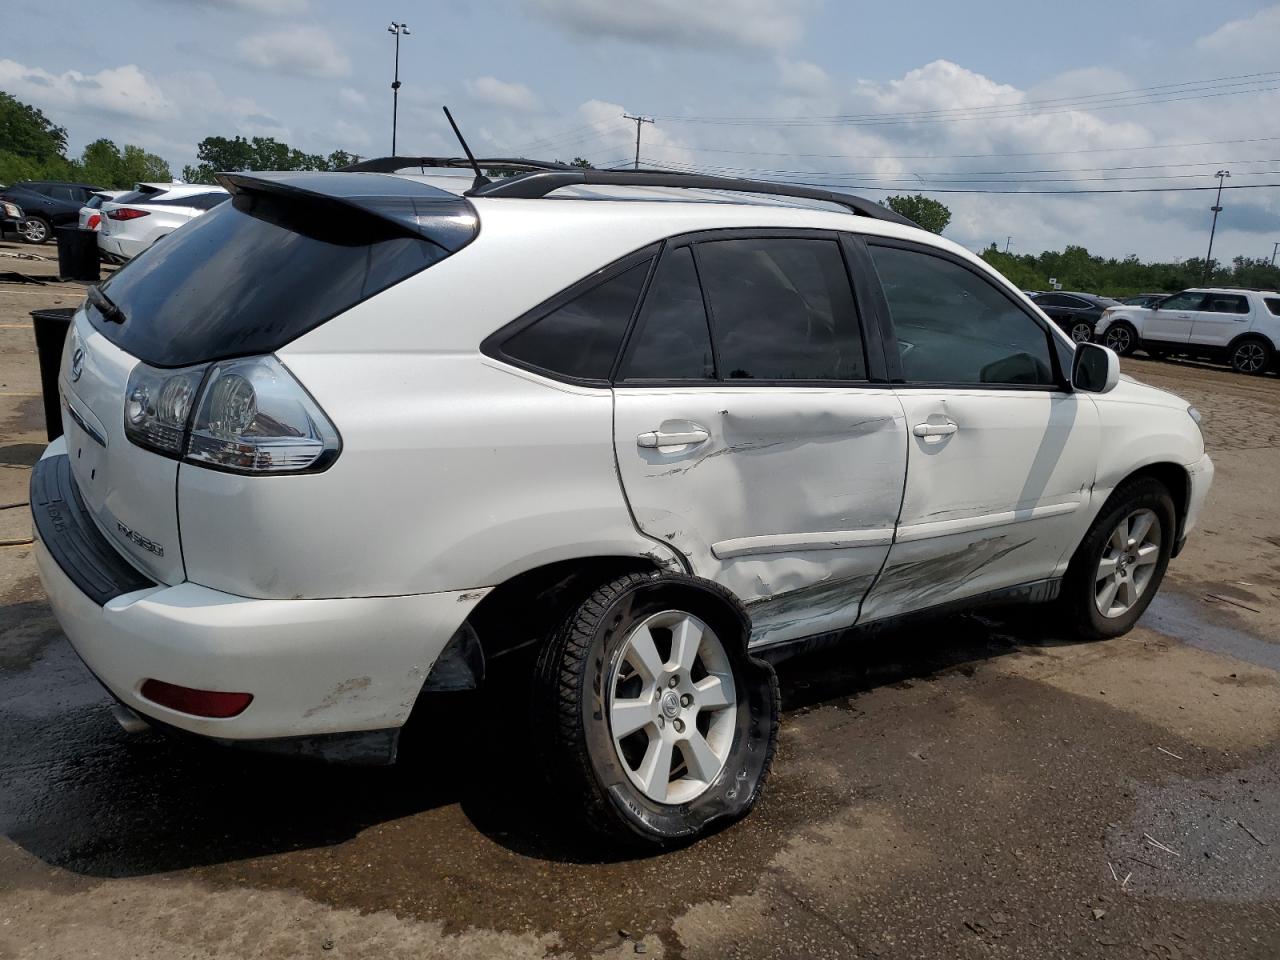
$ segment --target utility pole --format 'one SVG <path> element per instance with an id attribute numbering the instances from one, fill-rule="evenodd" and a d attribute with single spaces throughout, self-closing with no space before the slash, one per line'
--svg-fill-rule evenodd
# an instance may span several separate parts
<path id="1" fill-rule="evenodd" d="M 1225 179 L 1231 177 L 1230 170 L 1218 170 L 1215 175 L 1219 181 L 1215 205 L 1211 208 L 1213 212 L 1213 217 L 1209 242 L 1208 252 L 1206 256 L 1203 274 L 1202 283 L 1207 283 L 1210 275 L 1212 250 L 1218 215 L 1222 210 L 1221 201 L 1221 193 Z"/>
<path id="2" fill-rule="evenodd" d="M 1008 255 L 1011 243 L 1011 236 L 1007 236 L 1005 249 L 1004 253 Z"/>
<path id="3" fill-rule="evenodd" d="M 643 123 L 655 123 L 654 118 L 648 118 L 638 115 L 631 115 L 625 114 L 622 116 L 626 119 L 635 121 L 636 125 L 636 144 L 635 159 L 633 169 L 638 170 L 639 165 L 640 151 L 641 128 Z"/>
<path id="4" fill-rule="evenodd" d="M 398 91 L 401 85 L 398 76 L 399 50 L 401 35 L 409 35 L 410 31 L 406 23 L 399 23 L 393 21 L 387 30 L 395 35 L 395 57 L 394 78 L 391 85 L 393 92 L 393 111 L 392 156 L 396 156 L 397 125 L 398 113 Z"/>
<path id="5" fill-rule="evenodd" d="M 1275 263 L 1277 254 L 1277 249 L 1280 248 L 1280 241 L 1278 241 L 1273 243 L 1273 252 L 1271 258 L 1271 266 L 1275 267 Z"/>

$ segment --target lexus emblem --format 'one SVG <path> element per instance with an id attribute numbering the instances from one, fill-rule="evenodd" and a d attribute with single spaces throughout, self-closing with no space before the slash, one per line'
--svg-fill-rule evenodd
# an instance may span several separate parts
<path id="1" fill-rule="evenodd" d="M 85 351 L 83 346 L 77 346 L 73 353 L 70 371 L 72 382 L 78 381 L 82 374 L 85 355 Z"/>

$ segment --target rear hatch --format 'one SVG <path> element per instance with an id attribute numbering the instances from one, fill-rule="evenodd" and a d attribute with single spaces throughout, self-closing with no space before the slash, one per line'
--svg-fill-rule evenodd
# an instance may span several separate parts
<path id="1" fill-rule="evenodd" d="M 77 313 L 64 352 L 60 376 L 64 424 L 73 478 L 100 531 L 139 569 L 158 581 L 173 584 L 185 579 L 180 542 L 177 482 L 179 469 L 208 469 L 136 444 L 125 432 L 124 419 L 130 376 L 141 363 L 163 370 L 197 368 L 216 360 L 273 353 L 291 340 L 451 254 L 474 238 L 479 225 L 468 201 L 417 182 L 378 174 L 326 174 L 239 174 L 223 178 L 233 197 L 142 254 L 107 280 Z"/>

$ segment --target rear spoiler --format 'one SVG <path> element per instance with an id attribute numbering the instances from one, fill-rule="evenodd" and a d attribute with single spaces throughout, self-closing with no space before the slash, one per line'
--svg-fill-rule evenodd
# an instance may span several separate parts
<path id="1" fill-rule="evenodd" d="M 223 172 L 214 177 L 233 197 L 243 194 L 265 194 L 308 204 L 319 204 L 355 212 L 394 225 L 409 235 L 425 238 L 452 253 L 469 243 L 478 234 L 478 218 L 473 206 L 465 198 L 416 181 L 397 177 L 370 177 L 362 173 L 332 172 Z"/>

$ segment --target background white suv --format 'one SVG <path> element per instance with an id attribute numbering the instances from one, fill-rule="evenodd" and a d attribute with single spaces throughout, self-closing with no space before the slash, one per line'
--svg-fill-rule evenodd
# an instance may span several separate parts
<path id="1" fill-rule="evenodd" d="M 574 169 L 539 170 L 496 183 L 374 173 L 224 174 L 234 197 L 107 279 L 76 315 L 61 369 L 65 432 L 32 472 L 38 566 L 55 613 L 80 656 L 118 700 L 127 719 L 265 749 L 388 763 L 416 704 L 514 672 L 535 689 L 531 724 L 549 784 L 585 822 L 614 836 L 660 842 L 694 835 L 753 806 L 770 766 L 778 722 L 778 687 L 771 663 L 792 651 L 916 615 L 997 602 L 1056 602 L 1055 621 L 1076 638 L 1114 637 L 1134 625 L 1196 520 L 1213 475 L 1194 412 L 1178 398 L 1120 377 L 1116 354 L 1094 343 L 1076 347 L 1017 290 L 971 253 L 857 197 L 744 180 Z M 525 729 L 524 700 L 504 701 L 501 722 Z"/>
<path id="2" fill-rule="evenodd" d="M 229 194 L 220 186 L 197 184 L 138 184 L 135 190 L 103 202 L 100 209 L 99 250 L 109 259 L 121 262 L 131 259 L 183 225 L 228 200 Z"/>
<path id="3" fill-rule="evenodd" d="M 1108 309 L 1101 316 L 1095 329 L 1097 338 L 1123 356 L 1139 348 L 1153 356 L 1179 354 L 1225 360 L 1239 373 L 1259 375 L 1271 368 L 1280 344 L 1280 292 L 1231 288 L 1193 288 L 1168 297 L 1150 307 L 1123 305 Z"/>

